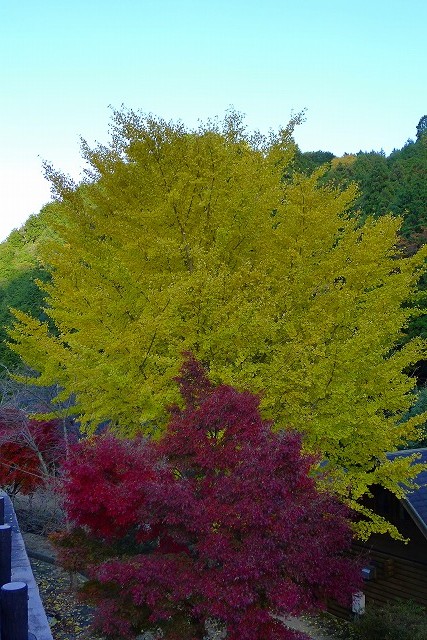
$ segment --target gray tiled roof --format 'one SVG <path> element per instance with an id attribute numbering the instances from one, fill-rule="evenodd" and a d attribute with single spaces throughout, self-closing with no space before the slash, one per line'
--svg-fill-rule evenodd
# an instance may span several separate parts
<path id="1" fill-rule="evenodd" d="M 407 493 L 405 500 L 403 501 L 409 512 L 416 521 L 418 525 L 427 537 L 427 469 L 418 474 L 414 481 L 421 487 L 419 489 Z M 420 448 L 418 449 L 404 450 L 387 454 L 387 457 L 392 460 L 398 457 L 407 456 L 417 453 L 421 456 L 417 463 L 423 463 L 427 464 L 427 448 Z"/>

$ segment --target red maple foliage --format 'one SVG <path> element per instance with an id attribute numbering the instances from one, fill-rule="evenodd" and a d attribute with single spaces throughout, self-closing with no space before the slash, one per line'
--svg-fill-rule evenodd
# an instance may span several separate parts
<path id="1" fill-rule="evenodd" d="M 26 494 L 33 492 L 36 488 L 50 479 L 62 463 L 65 453 L 64 444 L 59 422 L 55 420 L 47 421 L 40 421 L 30 418 L 21 410 L 14 408 L 4 408 L 0 409 L 0 485 L 8 490 L 12 494 L 19 492 Z"/>
<path id="2" fill-rule="evenodd" d="M 106 635 L 131 638 L 149 628 L 160 628 L 168 640 L 204 638 L 206 620 L 217 620 L 226 630 L 228 640 L 284 640 L 304 637 L 284 626 L 277 618 L 322 608 L 327 597 L 348 604 L 351 594 L 360 587 L 360 566 L 347 556 L 352 537 L 347 509 L 328 493 L 318 491 L 313 476 L 314 458 L 301 453 L 301 437 L 295 433 L 272 433 L 271 425 L 260 418 L 258 397 L 225 385 L 213 387 L 200 364 L 188 354 L 178 380 L 185 408 L 173 407 L 166 434 L 160 442 L 120 441 L 107 434 L 81 443 L 67 464 L 64 484 L 65 504 L 76 528 L 59 538 L 63 561 L 70 566 L 88 566 L 91 579 L 85 587 L 87 599 L 98 604 L 97 624 Z"/>

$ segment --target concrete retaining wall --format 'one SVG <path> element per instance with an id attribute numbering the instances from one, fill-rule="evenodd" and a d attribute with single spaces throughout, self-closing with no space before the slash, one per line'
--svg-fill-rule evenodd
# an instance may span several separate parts
<path id="1" fill-rule="evenodd" d="M 10 524 L 12 529 L 12 581 L 21 581 L 27 583 L 28 587 L 29 607 L 29 632 L 33 634 L 37 640 L 53 640 L 51 632 L 43 605 L 40 597 L 39 590 L 34 578 L 21 533 L 20 532 L 15 513 L 10 499 L 5 493 L 0 491 L 0 495 L 5 497 L 5 524 Z"/>

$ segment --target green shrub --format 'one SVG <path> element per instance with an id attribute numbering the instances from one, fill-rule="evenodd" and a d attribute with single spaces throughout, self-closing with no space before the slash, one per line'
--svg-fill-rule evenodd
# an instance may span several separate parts
<path id="1" fill-rule="evenodd" d="M 367 605 L 366 612 L 355 624 L 355 635 L 358 640 L 427 640 L 427 617 L 425 608 L 410 601 L 389 602 L 384 606 Z"/>

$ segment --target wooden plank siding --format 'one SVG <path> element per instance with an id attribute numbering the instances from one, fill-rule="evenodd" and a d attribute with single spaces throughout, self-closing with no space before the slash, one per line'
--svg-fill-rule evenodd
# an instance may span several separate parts
<path id="1" fill-rule="evenodd" d="M 410 600 L 427 607 L 427 557 L 422 558 L 418 561 L 404 557 L 404 554 L 392 553 L 373 548 L 369 552 L 369 563 L 377 568 L 376 579 L 365 581 L 362 589 L 366 598 L 366 604 L 368 608 L 370 603 L 383 604 L 387 602 L 401 600 Z M 352 618 L 352 613 L 350 609 L 346 609 L 334 602 L 328 602 L 328 611 L 338 617 L 346 619 Z M 355 543 L 354 550 L 357 554 L 366 551 L 366 547 Z"/>

